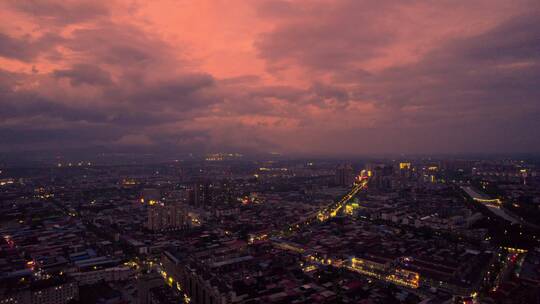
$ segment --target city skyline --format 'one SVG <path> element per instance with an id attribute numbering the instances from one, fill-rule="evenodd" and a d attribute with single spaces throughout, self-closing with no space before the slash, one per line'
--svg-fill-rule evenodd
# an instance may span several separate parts
<path id="1" fill-rule="evenodd" d="M 7 21 L 0 28 L 0 152 L 84 150 L 138 151 L 221 152 L 275 152 L 294 155 L 361 155 L 383 153 L 540 153 L 540 142 L 534 131 L 540 128 L 540 43 L 540 5 L 538 1 L 411 2 L 385 1 L 322 1 L 7 1 L 0 3 L 0 18 Z"/>
<path id="2" fill-rule="evenodd" d="M 372 0 L 0 0 L 0 100 L 0 304 L 352 304 L 540 304 L 540 137 L 540 0 L 417 1 Z"/>

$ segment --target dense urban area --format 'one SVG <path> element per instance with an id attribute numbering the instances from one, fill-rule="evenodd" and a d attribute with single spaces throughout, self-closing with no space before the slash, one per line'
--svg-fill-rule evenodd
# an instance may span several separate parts
<path id="1" fill-rule="evenodd" d="M 192 156 L 160 162 L 129 160 L 114 163 L 103 158 L 81 159 L 57 158 L 53 161 L 30 165 L 2 164 L 0 171 L 0 304 L 31 303 L 51 304 L 116 303 L 162 304 L 177 303 L 212 304 L 243 303 L 540 303 L 540 178 L 536 159 L 408 157 L 354 160 L 290 159 L 274 155 L 256 158 L 234 153 L 217 153 L 198 157 Z"/>

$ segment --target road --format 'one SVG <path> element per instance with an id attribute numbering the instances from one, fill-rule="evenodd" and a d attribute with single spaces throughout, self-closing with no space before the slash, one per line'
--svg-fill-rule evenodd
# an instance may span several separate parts
<path id="1" fill-rule="evenodd" d="M 279 238 L 292 235 L 306 226 L 318 221 L 323 222 L 336 216 L 341 209 L 361 190 L 367 188 L 368 180 L 366 179 L 354 185 L 350 192 L 346 194 L 343 198 L 336 202 L 330 204 L 320 210 L 309 215 L 297 222 L 291 224 L 287 227 L 283 229 L 270 232 L 270 233 L 254 236 L 251 241 L 264 240 L 275 237 Z"/>

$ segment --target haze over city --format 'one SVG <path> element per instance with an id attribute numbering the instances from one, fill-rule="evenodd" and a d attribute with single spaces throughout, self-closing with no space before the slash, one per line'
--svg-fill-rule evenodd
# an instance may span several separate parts
<path id="1" fill-rule="evenodd" d="M 540 144 L 535 130 L 540 129 L 540 50 L 540 5 L 538 1 L 314 1 L 1 1 L 0 6 L 0 32 L 0 152 L 78 149 L 100 149 L 156 151 L 160 149 L 187 152 L 247 151 L 289 153 L 299 155 L 349 155 L 375 153 L 485 153 L 540 152 Z"/>

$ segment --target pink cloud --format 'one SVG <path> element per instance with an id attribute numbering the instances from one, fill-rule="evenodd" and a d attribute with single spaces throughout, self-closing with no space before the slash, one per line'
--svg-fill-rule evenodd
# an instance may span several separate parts
<path id="1" fill-rule="evenodd" d="M 538 45 L 540 6 L 537 1 L 479 1 L 457 4 L 453 1 L 424 2 L 368 1 L 209 1 L 49 1 L 8 1 L 0 4 L 0 18 L 11 21 L 0 28 L 0 106 L 0 142 L 4 150 L 31 149 L 38 138 L 50 138 L 39 146 L 53 148 L 59 143 L 68 146 L 169 144 L 182 150 L 201 150 L 236 149 L 289 152 L 305 154 L 347 154 L 381 152 L 416 152 L 509 151 L 540 150 L 540 143 L 530 131 L 538 126 L 540 111 L 538 86 L 540 61 Z"/>

